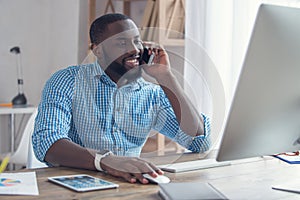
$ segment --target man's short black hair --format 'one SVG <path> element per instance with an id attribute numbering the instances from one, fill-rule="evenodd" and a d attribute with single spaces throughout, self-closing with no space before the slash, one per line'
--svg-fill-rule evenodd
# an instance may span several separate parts
<path id="1" fill-rule="evenodd" d="M 104 35 L 102 35 L 106 30 L 107 26 L 112 23 L 117 21 L 131 19 L 127 16 L 122 14 L 116 13 L 111 13 L 102 16 L 98 18 L 91 24 L 90 31 L 90 37 L 91 43 L 97 45 L 101 42 L 102 42 L 103 38 L 100 38 Z"/>

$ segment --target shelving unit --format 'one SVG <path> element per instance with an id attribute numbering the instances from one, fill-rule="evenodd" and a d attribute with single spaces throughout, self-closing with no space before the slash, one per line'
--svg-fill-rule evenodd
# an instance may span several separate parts
<path id="1" fill-rule="evenodd" d="M 116 0 L 119 1 L 123 1 L 123 13 L 126 15 L 131 16 L 131 4 L 137 1 L 147 1 L 142 19 L 140 26 L 141 30 L 142 39 L 146 41 L 152 41 L 156 42 L 160 44 L 172 46 L 184 46 L 185 8 L 185 0 Z M 96 6 L 96 0 L 89 0 L 89 23 L 90 25 L 96 16 L 95 10 Z M 110 12 L 115 12 L 115 6 L 113 0 L 108 0 L 105 2 L 103 2 L 105 9 L 103 14 Z"/>
<path id="2" fill-rule="evenodd" d="M 180 46 L 184 45 L 184 38 L 185 16 L 185 0 L 147 0 L 147 4 L 145 10 L 141 26 L 142 32 L 142 39 L 150 41 L 154 41 L 164 45 L 176 46 Z"/>

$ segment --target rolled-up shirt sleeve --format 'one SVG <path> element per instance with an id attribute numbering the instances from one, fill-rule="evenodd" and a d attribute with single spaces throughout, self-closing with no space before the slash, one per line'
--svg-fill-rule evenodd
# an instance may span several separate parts
<path id="1" fill-rule="evenodd" d="M 35 122 L 34 131 L 32 137 L 33 150 L 36 156 L 41 162 L 45 162 L 44 159 L 47 152 L 52 145 L 57 141 L 61 139 L 71 139 L 67 136 L 70 129 L 72 104 L 71 100 L 73 84 L 73 78 L 67 70 L 62 70 L 55 73 L 47 82 L 42 93 L 41 101 L 38 108 L 38 113 Z"/>
<path id="2" fill-rule="evenodd" d="M 191 138 L 192 141 L 189 144 L 188 142 L 189 146 L 188 145 L 187 149 L 192 151 L 195 152 L 199 152 L 201 153 L 206 151 L 209 150 L 209 149 L 211 145 L 211 136 L 210 138 L 211 133 L 210 126 L 210 121 L 208 117 L 206 115 L 202 113 L 201 115 L 202 115 L 204 127 L 204 133 L 205 134 L 194 137 Z"/>

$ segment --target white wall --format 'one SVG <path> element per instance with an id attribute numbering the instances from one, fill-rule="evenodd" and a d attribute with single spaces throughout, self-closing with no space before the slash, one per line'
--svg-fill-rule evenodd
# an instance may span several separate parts
<path id="1" fill-rule="evenodd" d="M 83 22 L 79 24 L 79 14 L 85 11 L 79 12 L 81 0 L 0 0 L 0 81 L 0 103 L 10 102 L 17 93 L 17 72 L 16 55 L 9 52 L 10 48 L 15 46 L 19 46 L 21 50 L 21 64 L 23 69 L 24 91 L 29 104 L 36 105 L 39 103 L 41 92 L 46 80 L 51 76 L 51 74 L 61 68 L 65 68 L 69 65 L 78 63 L 80 52 L 84 47 L 78 46 L 79 34 L 79 26 L 84 26 Z M 8 120 L 8 116 L 0 116 L 0 152 L 9 149 Z M 85 35 L 87 29 L 80 29 Z"/>
<path id="2" fill-rule="evenodd" d="M 77 63 L 78 45 L 78 40 L 79 0 L 22 0 L 0 0 L 0 55 L 0 102 L 9 102 L 17 93 L 17 86 L 16 55 L 9 52 L 10 48 L 17 45 L 21 48 L 21 52 L 24 82 L 24 89 L 29 103 L 35 105 L 39 102 L 41 90 L 45 82 L 54 71 L 67 65 Z"/>

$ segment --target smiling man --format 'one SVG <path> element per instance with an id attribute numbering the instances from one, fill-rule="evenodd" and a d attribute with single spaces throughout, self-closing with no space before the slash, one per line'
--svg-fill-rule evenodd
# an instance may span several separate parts
<path id="1" fill-rule="evenodd" d="M 210 131 L 209 122 L 206 116 L 197 112 L 185 95 L 180 85 L 171 71 L 168 55 L 163 48 L 142 41 L 137 27 L 131 19 L 121 14 L 107 14 L 95 20 L 92 24 L 90 30 L 91 48 L 97 59 L 95 63 L 69 67 L 56 72 L 47 82 L 43 91 L 32 139 L 35 154 L 39 160 L 48 164 L 103 171 L 115 176 L 120 177 L 131 183 L 140 182 L 144 184 L 149 183 L 142 175 L 146 173 L 154 177 L 164 173 L 153 164 L 139 158 L 143 146 L 151 130 L 156 130 L 190 150 L 194 152 L 203 152 L 208 150 L 210 145 Z M 143 51 L 147 45 L 149 54 L 154 54 L 153 64 L 146 64 L 142 59 Z M 144 80 L 142 76 L 142 71 L 155 79 L 158 84 L 151 83 Z"/>

